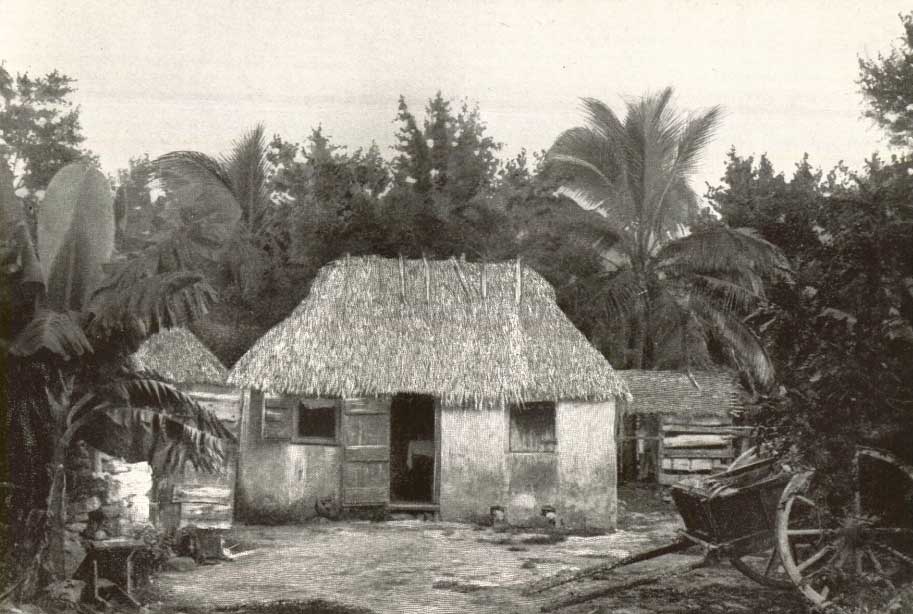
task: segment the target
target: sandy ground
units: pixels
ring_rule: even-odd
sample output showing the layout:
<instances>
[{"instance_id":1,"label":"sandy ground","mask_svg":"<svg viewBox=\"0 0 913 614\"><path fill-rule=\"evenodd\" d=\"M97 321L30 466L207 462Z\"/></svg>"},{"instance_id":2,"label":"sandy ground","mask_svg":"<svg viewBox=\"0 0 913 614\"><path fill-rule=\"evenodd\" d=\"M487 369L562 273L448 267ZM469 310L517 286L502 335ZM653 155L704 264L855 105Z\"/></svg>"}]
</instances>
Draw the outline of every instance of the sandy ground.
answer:
<instances>
[{"instance_id":1,"label":"sandy ground","mask_svg":"<svg viewBox=\"0 0 913 614\"><path fill-rule=\"evenodd\" d=\"M231 535L252 550L235 561L199 567L189 572L161 574L156 581L163 608L170 610L214 610L280 600L321 600L369 609L379 614L407 612L448 613L472 612L531 613L554 604L556 599L595 588L624 585L655 572L666 574L700 558L696 555L670 555L613 572L610 578L577 582L530 597L523 594L523 588L553 574L576 570L670 542L679 526L679 520L672 510L653 512L625 511L622 529L606 537L569 537L561 543L542 544L542 535L503 533L462 524L415 521L318 523L291 527L237 527ZM570 614L609 612L621 614L744 612L804 613L804 603L794 595L760 587L726 564L696 571L558 610Z\"/></svg>"}]
</instances>

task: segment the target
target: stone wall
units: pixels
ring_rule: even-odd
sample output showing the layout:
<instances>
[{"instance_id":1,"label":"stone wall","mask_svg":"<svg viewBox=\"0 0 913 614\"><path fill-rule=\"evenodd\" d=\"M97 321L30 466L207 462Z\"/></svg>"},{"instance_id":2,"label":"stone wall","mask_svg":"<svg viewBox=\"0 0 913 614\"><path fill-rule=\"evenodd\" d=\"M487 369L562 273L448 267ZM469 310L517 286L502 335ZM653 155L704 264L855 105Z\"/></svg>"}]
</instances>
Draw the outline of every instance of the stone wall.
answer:
<instances>
[{"instance_id":1,"label":"stone wall","mask_svg":"<svg viewBox=\"0 0 913 614\"><path fill-rule=\"evenodd\" d=\"M67 571L71 574L85 555L82 541L86 539L102 540L133 536L136 530L149 525L150 515L150 494L152 487L152 471L147 463L128 464L122 460L105 455L80 442L69 454L67 470Z\"/></svg>"}]
</instances>

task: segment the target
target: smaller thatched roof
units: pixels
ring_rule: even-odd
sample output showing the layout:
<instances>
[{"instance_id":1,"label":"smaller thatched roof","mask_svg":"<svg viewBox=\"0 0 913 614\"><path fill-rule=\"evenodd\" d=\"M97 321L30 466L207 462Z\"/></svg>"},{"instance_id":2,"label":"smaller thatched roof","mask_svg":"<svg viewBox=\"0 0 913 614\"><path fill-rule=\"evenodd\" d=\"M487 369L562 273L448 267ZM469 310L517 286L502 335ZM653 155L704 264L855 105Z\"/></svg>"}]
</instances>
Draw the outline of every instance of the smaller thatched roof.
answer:
<instances>
[{"instance_id":1,"label":"smaller thatched roof","mask_svg":"<svg viewBox=\"0 0 913 614\"><path fill-rule=\"evenodd\" d=\"M139 367L153 370L174 384L203 384L226 385L227 370L213 353L191 332L183 328L174 328L159 332L146 340L132 357Z\"/></svg>"},{"instance_id":2,"label":"smaller thatched roof","mask_svg":"<svg viewBox=\"0 0 913 614\"><path fill-rule=\"evenodd\" d=\"M519 265L516 261L484 264L449 261L398 260L375 257L361 257L336 261L321 269L307 297L289 317L265 334L231 369L230 383L278 393L342 397L370 396L410 392L433 395L453 403L473 402L477 404L546 400L608 400L628 393L608 362L571 323L556 304L554 288L534 270Z\"/></svg>"},{"instance_id":3,"label":"smaller thatched roof","mask_svg":"<svg viewBox=\"0 0 913 614\"><path fill-rule=\"evenodd\" d=\"M725 372L695 372L691 374L669 371L620 370L615 372L626 382L633 398L626 408L629 413L645 413L675 415L704 415L725 416L736 410L741 408L741 394L738 382L733 374Z\"/></svg>"}]
</instances>

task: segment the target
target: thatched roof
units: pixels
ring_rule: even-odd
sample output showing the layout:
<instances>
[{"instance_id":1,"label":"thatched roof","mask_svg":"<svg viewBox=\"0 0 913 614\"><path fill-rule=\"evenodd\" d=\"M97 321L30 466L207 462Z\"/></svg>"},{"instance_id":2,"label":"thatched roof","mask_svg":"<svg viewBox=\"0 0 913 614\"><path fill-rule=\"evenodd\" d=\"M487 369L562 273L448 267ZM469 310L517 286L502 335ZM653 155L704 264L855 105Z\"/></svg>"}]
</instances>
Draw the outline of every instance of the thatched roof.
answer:
<instances>
[{"instance_id":1,"label":"thatched roof","mask_svg":"<svg viewBox=\"0 0 913 614\"><path fill-rule=\"evenodd\" d=\"M695 372L690 375L685 373L668 371L623 370L616 372L627 384L634 399L627 406L627 412L638 413L651 413L675 415L707 415L724 416L741 407L741 395L739 385L734 375L724 372Z\"/></svg>"},{"instance_id":2,"label":"thatched roof","mask_svg":"<svg viewBox=\"0 0 913 614\"><path fill-rule=\"evenodd\" d=\"M153 370L173 383L225 385L227 370L213 353L191 332L183 328L174 328L159 332L146 340L132 357L140 367Z\"/></svg>"},{"instance_id":3,"label":"thatched roof","mask_svg":"<svg viewBox=\"0 0 913 614\"><path fill-rule=\"evenodd\" d=\"M336 261L321 269L307 297L288 318L269 331L236 363L228 378L232 384L280 393L321 396L350 397L410 392L434 395L449 402L486 404L499 401L576 399L603 400L626 394L626 389L604 357L588 343L556 305L554 289L534 271L511 262L493 264L358 257ZM517 302L517 271L521 280Z\"/></svg>"}]
</instances>

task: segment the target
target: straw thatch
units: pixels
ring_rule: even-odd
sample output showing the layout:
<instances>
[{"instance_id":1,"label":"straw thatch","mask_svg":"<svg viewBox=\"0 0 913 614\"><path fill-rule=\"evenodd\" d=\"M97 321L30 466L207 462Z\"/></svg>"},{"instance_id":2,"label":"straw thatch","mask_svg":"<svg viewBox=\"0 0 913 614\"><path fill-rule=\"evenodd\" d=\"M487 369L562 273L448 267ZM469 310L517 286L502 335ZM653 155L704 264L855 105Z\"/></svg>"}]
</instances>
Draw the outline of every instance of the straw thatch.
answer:
<instances>
[{"instance_id":1,"label":"straw thatch","mask_svg":"<svg viewBox=\"0 0 913 614\"><path fill-rule=\"evenodd\" d=\"M160 331L146 340L132 357L137 366L154 371L172 383L226 385L227 370L213 353L191 332L181 327Z\"/></svg>"},{"instance_id":2,"label":"straw thatch","mask_svg":"<svg viewBox=\"0 0 913 614\"><path fill-rule=\"evenodd\" d=\"M695 372L690 375L685 373L664 371L622 370L616 372L626 383L633 397L626 410L631 413L642 413L676 415L701 415L728 416L734 411L740 409L742 397L738 383L734 375L724 372Z\"/></svg>"},{"instance_id":3,"label":"straw thatch","mask_svg":"<svg viewBox=\"0 0 913 614\"><path fill-rule=\"evenodd\" d=\"M409 392L433 395L452 403L575 399L606 400L627 392L607 361L595 350L557 307L553 288L537 273L514 262L491 264L359 257L336 261L321 269L307 297L288 318L264 335L238 362L229 375L230 383L278 393L338 397L353 397Z\"/></svg>"}]
</instances>

